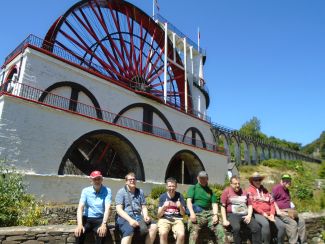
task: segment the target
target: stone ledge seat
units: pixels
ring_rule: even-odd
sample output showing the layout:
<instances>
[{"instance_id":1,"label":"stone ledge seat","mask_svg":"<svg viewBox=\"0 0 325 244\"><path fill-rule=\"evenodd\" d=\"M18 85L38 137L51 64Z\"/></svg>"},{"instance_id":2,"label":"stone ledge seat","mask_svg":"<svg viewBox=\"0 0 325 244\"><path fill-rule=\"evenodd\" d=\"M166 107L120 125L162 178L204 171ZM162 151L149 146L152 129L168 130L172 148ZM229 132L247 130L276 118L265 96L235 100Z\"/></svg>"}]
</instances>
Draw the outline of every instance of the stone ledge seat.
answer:
<instances>
[{"instance_id":1,"label":"stone ledge seat","mask_svg":"<svg viewBox=\"0 0 325 244\"><path fill-rule=\"evenodd\" d=\"M41 244L45 243L58 244L71 244L75 242L74 231L77 225L68 225L60 224L56 225L52 225L29 227L15 226L17 227L0 227L0 244L17 244L21 243L26 244ZM321 213L314 214L312 213L305 213L300 216L305 219L308 239L308 243L313 244L324 244L325 242L321 239L322 232L325 228L325 210ZM120 237L118 232L115 228L114 222L112 222L108 225L109 233L107 236L105 243L110 244L120 243ZM205 244L208 243L213 243L213 235L208 231L202 231L200 238L200 242ZM86 244L94 243L94 238L91 232L86 238ZM169 239L169 243L173 244L175 241L170 231ZM226 234L232 240L231 232L227 231ZM134 243L142 243L144 242L136 239ZM156 243L159 243L159 238L157 234ZM188 232L185 239L188 241ZM243 231L246 235L249 233L244 230ZM246 243L250 243L248 240Z\"/></svg>"},{"instance_id":2,"label":"stone ledge seat","mask_svg":"<svg viewBox=\"0 0 325 244\"><path fill-rule=\"evenodd\" d=\"M0 243L5 244L16 244L20 243L29 244L40 244L45 243L60 244L64 243L69 244L75 243L74 230L76 227L76 225L50 225L46 226L24 227L8 227L0 228ZM105 244L114 244L120 243L120 236L118 231L115 227L115 223L109 223L108 226L108 233L105 239ZM200 238L201 243L215 243L213 233L207 231L202 230ZM88 233L85 239L85 243L88 244L94 243L94 237L93 233ZM134 243L144 243L144 240L139 237L135 236L133 242ZM168 243L176 243L172 233L170 231ZM232 241L231 233L227 231L227 235ZM159 238L158 234L155 243L159 243ZM186 243L188 243L188 233L186 233Z\"/></svg>"}]
</instances>

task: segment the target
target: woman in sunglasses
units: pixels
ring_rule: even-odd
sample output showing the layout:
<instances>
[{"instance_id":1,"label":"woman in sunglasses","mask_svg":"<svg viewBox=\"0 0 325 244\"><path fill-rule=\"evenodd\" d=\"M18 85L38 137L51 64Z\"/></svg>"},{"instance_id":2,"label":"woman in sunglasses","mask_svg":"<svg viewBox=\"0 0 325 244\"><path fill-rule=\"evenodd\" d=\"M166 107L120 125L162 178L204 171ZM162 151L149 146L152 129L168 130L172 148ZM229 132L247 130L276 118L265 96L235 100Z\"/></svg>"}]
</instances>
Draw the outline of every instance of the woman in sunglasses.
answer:
<instances>
[{"instance_id":1,"label":"woman in sunglasses","mask_svg":"<svg viewBox=\"0 0 325 244\"><path fill-rule=\"evenodd\" d=\"M271 240L271 229L276 227L277 235L277 243L280 244L284 243L285 227L283 223L279 218L275 216L275 209L274 202L273 198L266 188L262 184L262 180L266 177L261 175L257 172L254 172L249 178L250 185L247 190L250 199L252 203L254 214L255 219L259 224L261 226L262 238L264 244L269 244Z\"/></svg>"}]
</instances>

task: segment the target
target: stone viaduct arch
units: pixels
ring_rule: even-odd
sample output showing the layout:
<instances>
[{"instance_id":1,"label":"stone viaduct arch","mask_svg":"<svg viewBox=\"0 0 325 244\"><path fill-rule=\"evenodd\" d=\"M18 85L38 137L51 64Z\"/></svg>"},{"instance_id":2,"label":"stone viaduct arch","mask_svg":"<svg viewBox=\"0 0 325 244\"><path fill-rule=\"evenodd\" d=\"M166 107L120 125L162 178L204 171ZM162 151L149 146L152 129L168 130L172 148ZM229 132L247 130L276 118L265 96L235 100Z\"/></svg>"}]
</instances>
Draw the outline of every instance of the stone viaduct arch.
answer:
<instances>
[{"instance_id":1,"label":"stone viaduct arch","mask_svg":"<svg viewBox=\"0 0 325 244\"><path fill-rule=\"evenodd\" d=\"M228 162L234 162L238 165L244 164L245 165L256 164L263 160L274 158L276 159L299 160L304 160L312 162L320 162L319 160L288 148L280 147L276 145L269 143L259 138L255 138L251 136L244 135L235 130L233 130L217 124L212 124L211 130L215 138L216 142L218 146L223 146L228 157Z\"/></svg>"}]
</instances>

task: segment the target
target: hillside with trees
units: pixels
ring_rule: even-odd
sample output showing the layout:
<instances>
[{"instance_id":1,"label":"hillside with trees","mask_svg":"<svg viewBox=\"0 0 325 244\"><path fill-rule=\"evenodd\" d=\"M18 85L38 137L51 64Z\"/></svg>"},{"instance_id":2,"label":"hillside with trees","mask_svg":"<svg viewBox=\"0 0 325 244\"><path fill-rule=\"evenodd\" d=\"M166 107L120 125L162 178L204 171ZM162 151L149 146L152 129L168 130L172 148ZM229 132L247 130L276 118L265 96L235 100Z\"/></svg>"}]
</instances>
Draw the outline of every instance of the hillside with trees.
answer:
<instances>
[{"instance_id":1,"label":"hillside with trees","mask_svg":"<svg viewBox=\"0 0 325 244\"><path fill-rule=\"evenodd\" d=\"M269 137L261 131L261 124L260 120L256 117L254 116L252 119L247 122L243 124L239 131L239 132L248 136L253 136L262 139L268 143L279 145L279 146L284 147L297 151L301 151L302 146L300 143L292 142L291 142L271 136Z\"/></svg>"},{"instance_id":2,"label":"hillside with trees","mask_svg":"<svg viewBox=\"0 0 325 244\"><path fill-rule=\"evenodd\" d=\"M322 158L320 159L325 160L325 131L323 131L320 136L319 138L303 147L302 147L301 151L307 154L312 155L315 157Z\"/></svg>"}]
</instances>

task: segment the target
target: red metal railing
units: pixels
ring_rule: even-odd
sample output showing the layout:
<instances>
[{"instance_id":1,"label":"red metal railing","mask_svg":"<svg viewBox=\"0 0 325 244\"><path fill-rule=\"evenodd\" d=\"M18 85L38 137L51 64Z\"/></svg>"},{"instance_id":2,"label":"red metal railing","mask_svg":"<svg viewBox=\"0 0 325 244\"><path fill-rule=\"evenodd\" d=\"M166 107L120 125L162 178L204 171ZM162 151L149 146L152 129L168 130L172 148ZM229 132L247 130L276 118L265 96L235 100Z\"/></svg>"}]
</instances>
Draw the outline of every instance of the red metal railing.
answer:
<instances>
[{"instance_id":1,"label":"red metal railing","mask_svg":"<svg viewBox=\"0 0 325 244\"><path fill-rule=\"evenodd\" d=\"M122 127L163 138L199 148L219 153L224 154L224 148L219 147L214 144L201 141L188 136L161 128L129 118L112 113L108 111L98 109L98 108L69 99L31 86L19 83L14 83L9 82L0 86L0 96L5 94L51 107L97 120ZM71 102L76 105L74 111L70 110L69 109ZM40 100L41 96L45 99ZM97 115L101 113L101 117ZM113 121L118 118L116 122Z\"/></svg>"},{"instance_id":2,"label":"red metal railing","mask_svg":"<svg viewBox=\"0 0 325 244\"><path fill-rule=\"evenodd\" d=\"M72 54L60 47L56 45L51 45L50 44L51 48L47 45L44 40L31 34L12 51L5 59L4 65L8 64L11 61L18 55L23 52L25 48L30 47L34 47L39 50L49 53L50 48L51 50L51 54L63 60L78 66L79 67L92 73L98 74L108 78L108 73L106 69L89 61L83 58L79 57L75 54ZM167 97L167 105L181 111L200 119L206 121L210 123L212 118L194 109L190 108L185 109L185 108L181 103L179 99L175 101L171 97ZM138 86L137 83L130 80L128 83L129 85L117 83L120 85L129 86L129 88ZM155 98L163 103L163 97L155 95ZM157 89L157 93L152 89L153 94L159 94L159 91ZM83 62L79 61L83 59Z\"/></svg>"}]
</instances>

